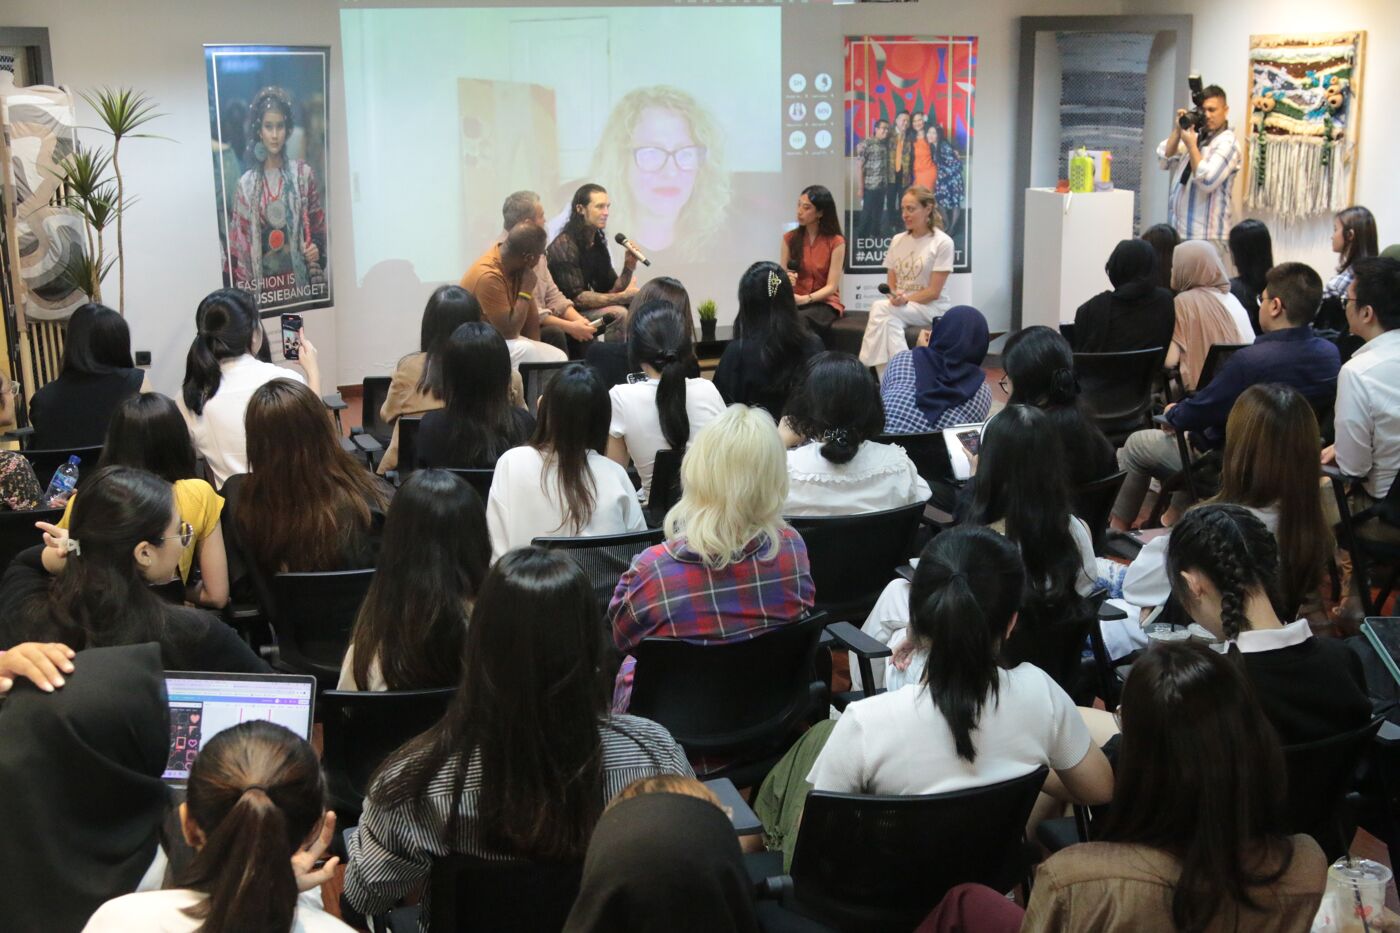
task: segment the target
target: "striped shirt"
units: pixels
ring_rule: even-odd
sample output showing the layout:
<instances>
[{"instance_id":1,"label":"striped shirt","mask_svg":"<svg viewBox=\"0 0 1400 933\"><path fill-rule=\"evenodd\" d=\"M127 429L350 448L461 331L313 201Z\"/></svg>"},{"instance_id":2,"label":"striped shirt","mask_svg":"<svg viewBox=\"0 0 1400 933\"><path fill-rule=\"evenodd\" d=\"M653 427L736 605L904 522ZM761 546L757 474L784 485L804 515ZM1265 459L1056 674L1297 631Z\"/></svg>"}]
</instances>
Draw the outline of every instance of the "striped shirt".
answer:
<instances>
[{"instance_id":1,"label":"striped shirt","mask_svg":"<svg viewBox=\"0 0 1400 933\"><path fill-rule=\"evenodd\" d=\"M385 912L411 892L424 891L420 929L427 930L428 907L426 886L434 858L459 853L500 860L508 857L481 844L475 813L483 778L478 754L474 755L468 768L459 809L461 817L455 839L443 839L452 799L452 782L457 758L453 758L429 784L423 797L390 805L375 802L373 794L367 797L359 826L346 834L349 863L345 876L345 896L356 909L367 915ZM599 725L603 757L603 803L635 780L660 774L694 775L684 753L666 729L650 720L626 715L611 715ZM400 774L407 759L389 765L375 784Z\"/></svg>"},{"instance_id":2,"label":"striped shirt","mask_svg":"<svg viewBox=\"0 0 1400 933\"><path fill-rule=\"evenodd\" d=\"M1171 173L1172 185L1169 197L1168 220L1183 239L1202 239L1226 241L1231 224L1230 207L1233 180L1243 163L1242 152L1233 130L1226 126L1203 147L1201 160L1192 173L1189 169L1189 154L1185 145L1180 142L1176 153L1169 156L1166 151L1167 139L1158 145L1157 152L1160 167ZM1186 183L1182 182L1183 175L1190 175Z\"/></svg>"},{"instance_id":3,"label":"striped shirt","mask_svg":"<svg viewBox=\"0 0 1400 933\"><path fill-rule=\"evenodd\" d=\"M885 434L907 434L924 433L964 424L986 422L993 398L985 380L971 398L959 405L945 410L940 416L936 424L930 424L926 416L916 403L917 386L912 351L906 350L895 355L888 364L880 388L885 414Z\"/></svg>"}]
</instances>

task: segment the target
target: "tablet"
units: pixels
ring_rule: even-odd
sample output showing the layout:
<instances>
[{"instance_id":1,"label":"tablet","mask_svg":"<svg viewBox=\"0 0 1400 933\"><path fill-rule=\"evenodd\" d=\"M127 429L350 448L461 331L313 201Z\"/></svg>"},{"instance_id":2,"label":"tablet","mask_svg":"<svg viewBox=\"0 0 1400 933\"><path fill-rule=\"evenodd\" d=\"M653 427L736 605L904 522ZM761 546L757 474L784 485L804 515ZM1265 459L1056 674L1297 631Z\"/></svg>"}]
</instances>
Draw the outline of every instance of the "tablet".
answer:
<instances>
[{"instance_id":1,"label":"tablet","mask_svg":"<svg viewBox=\"0 0 1400 933\"><path fill-rule=\"evenodd\" d=\"M980 450L980 442L985 422L956 425L942 430L954 478L963 481L970 479L973 473L973 466L971 458L977 456Z\"/></svg>"},{"instance_id":2,"label":"tablet","mask_svg":"<svg viewBox=\"0 0 1400 933\"><path fill-rule=\"evenodd\" d=\"M170 715L170 740L168 760L162 779L174 786L184 786L200 747L221 731L248 720L263 719L283 725L304 739L310 739L314 714L315 678L307 675L277 674L238 674L203 672L166 671L165 679Z\"/></svg>"}]
</instances>

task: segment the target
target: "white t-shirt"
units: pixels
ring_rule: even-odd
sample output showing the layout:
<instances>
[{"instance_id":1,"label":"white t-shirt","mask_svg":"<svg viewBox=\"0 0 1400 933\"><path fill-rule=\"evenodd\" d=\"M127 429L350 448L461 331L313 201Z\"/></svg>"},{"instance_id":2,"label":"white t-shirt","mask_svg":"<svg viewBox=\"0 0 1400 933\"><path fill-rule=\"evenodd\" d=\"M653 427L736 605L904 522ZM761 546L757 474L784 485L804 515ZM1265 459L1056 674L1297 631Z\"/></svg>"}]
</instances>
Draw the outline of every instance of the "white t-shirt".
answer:
<instances>
[{"instance_id":1,"label":"white t-shirt","mask_svg":"<svg viewBox=\"0 0 1400 933\"><path fill-rule=\"evenodd\" d=\"M248 472L244 418L249 400L254 391L269 381L281 378L307 384L304 376L298 371L262 362L249 354L221 362L221 381L214 395L206 401L202 414L195 415L187 409L182 395L177 395L177 405L185 419L195 448L205 459L215 479L215 486L222 486L230 476Z\"/></svg>"},{"instance_id":2,"label":"white t-shirt","mask_svg":"<svg viewBox=\"0 0 1400 933\"><path fill-rule=\"evenodd\" d=\"M347 648L343 661L336 689L342 691L357 691L361 689L354 679L354 645ZM366 674L368 682L365 689L370 692L383 692L389 689L384 679L378 657L374 657L369 663Z\"/></svg>"},{"instance_id":3,"label":"white t-shirt","mask_svg":"<svg viewBox=\"0 0 1400 933\"><path fill-rule=\"evenodd\" d=\"M611 388L612 418L609 430L610 436L624 439L630 457L642 481L641 501L645 502L649 493L657 450L670 448L662 432L656 398L659 380L649 379L639 383L625 383ZM725 411L726 406L717 388L707 379L690 377L686 382L686 409L692 438L703 428Z\"/></svg>"},{"instance_id":4,"label":"white t-shirt","mask_svg":"<svg viewBox=\"0 0 1400 933\"><path fill-rule=\"evenodd\" d=\"M148 933L193 933L203 924L203 920L192 918L182 912L204 900L207 895L188 889L173 889L125 895L106 902L92 916L84 928L84 933L127 933L138 930ZM354 929L322 910L317 891L304 893L299 897L291 929L292 933L337 933Z\"/></svg>"},{"instance_id":5,"label":"white t-shirt","mask_svg":"<svg viewBox=\"0 0 1400 933\"><path fill-rule=\"evenodd\" d=\"M1227 292L1222 295L1217 295L1232 319L1237 329L1238 335L1238 344L1249 345L1255 342L1256 336L1247 314L1243 306L1231 292Z\"/></svg>"},{"instance_id":6,"label":"white t-shirt","mask_svg":"<svg viewBox=\"0 0 1400 933\"><path fill-rule=\"evenodd\" d=\"M992 784L1025 775L1043 764L1060 771L1079 765L1090 748L1091 737L1071 698L1046 674L1026 662L1000 672L999 696L984 706L972 736L977 758L972 764L957 756L953 734L924 686L913 684L848 705L807 777L815 790L904 796L948 792Z\"/></svg>"},{"instance_id":7,"label":"white t-shirt","mask_svg":"<svg viewBox=\"0 0 1400 933\"><path fill-rule=\"evenodd\" d=\"M542 484L545 463L543 455L533 447L525 446L507 450L497 462L487 502L487 520L494 560L513 548L529 545L536 536L586 536L609 535L642 530L645 524L637 494L624 468L603 455L590 451L587 459L595 484L593 515L578 533L565 524L566 508L559 493L553 467Z\"/></svg>"},{"instance_id":8,"label":"white t-shirt","mask_svg":"<svg viewBox=\"0 0 1400 933\"><path fill-rule=\"evenodd\" d=\"M849 515L887 510L927 500L932 492L904 450L900 446L869 441L863 443L852 460L844 464L833 463L821 455L821 442L814 441L788 451L789 493L782 512L788 516Z\"/></svg>"},{"instance_id":9,"label":"white t-shirt","mask_svg":"<svg viewBox=\"0 0 1400 933\"><path fill-rule=\"evenodd\" d=\"M955 249L952 239L941 230L934 229L930 235L915 238L906 231L896 235L891 242L885 258L885 267L894 273L898 290L908 294L927 288L934 272L950 272L954 269ZM938 299L930 304L945 312L951 305L951 299L945 286Z\"/></svg>"}]
</instances>

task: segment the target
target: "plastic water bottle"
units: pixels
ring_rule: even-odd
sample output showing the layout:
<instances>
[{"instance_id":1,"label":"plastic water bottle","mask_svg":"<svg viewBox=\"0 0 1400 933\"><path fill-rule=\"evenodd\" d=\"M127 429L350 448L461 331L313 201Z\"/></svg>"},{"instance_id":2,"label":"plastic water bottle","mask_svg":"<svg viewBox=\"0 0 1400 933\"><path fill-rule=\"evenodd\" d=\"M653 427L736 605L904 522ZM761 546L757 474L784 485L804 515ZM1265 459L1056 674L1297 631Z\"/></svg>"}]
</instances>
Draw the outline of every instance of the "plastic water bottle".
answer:
<instances>
[{"instance_id":1,"label":"plastic water bottle","mask_svg":"<svg viewBox=\"0 0 1400 933\"><path fill-rule=\"evenodd\" d=\"M80 458L76 455L70 455L67 462L57 468L45 493L44 501L52 507L60 507L72 494L78 482Z\"/></svg>"}]
</instances>

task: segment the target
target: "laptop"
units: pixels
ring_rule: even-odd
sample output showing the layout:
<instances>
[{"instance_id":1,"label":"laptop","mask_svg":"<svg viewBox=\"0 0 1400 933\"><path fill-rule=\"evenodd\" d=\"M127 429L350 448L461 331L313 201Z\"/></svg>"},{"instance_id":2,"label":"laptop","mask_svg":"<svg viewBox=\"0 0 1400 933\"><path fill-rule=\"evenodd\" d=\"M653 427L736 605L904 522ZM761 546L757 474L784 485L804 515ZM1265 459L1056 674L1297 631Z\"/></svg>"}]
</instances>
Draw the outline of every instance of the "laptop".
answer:
<instances>
[{"instance_id":1,"label":"laptop","mask_svg":"<svg viewBox=\"0 0 1400 933\"><path fill-rule=\"evenodd\" d=\"M283 725L304 739L310 740L313 722L316 682L313 676L286 674L240 674L201 672L168 671L164 674L170 714L170 741L168 758L163 780L175 787L184 788L199 749L221 731L248 720L263 719Z\"/></svg>"}]
</instances>

